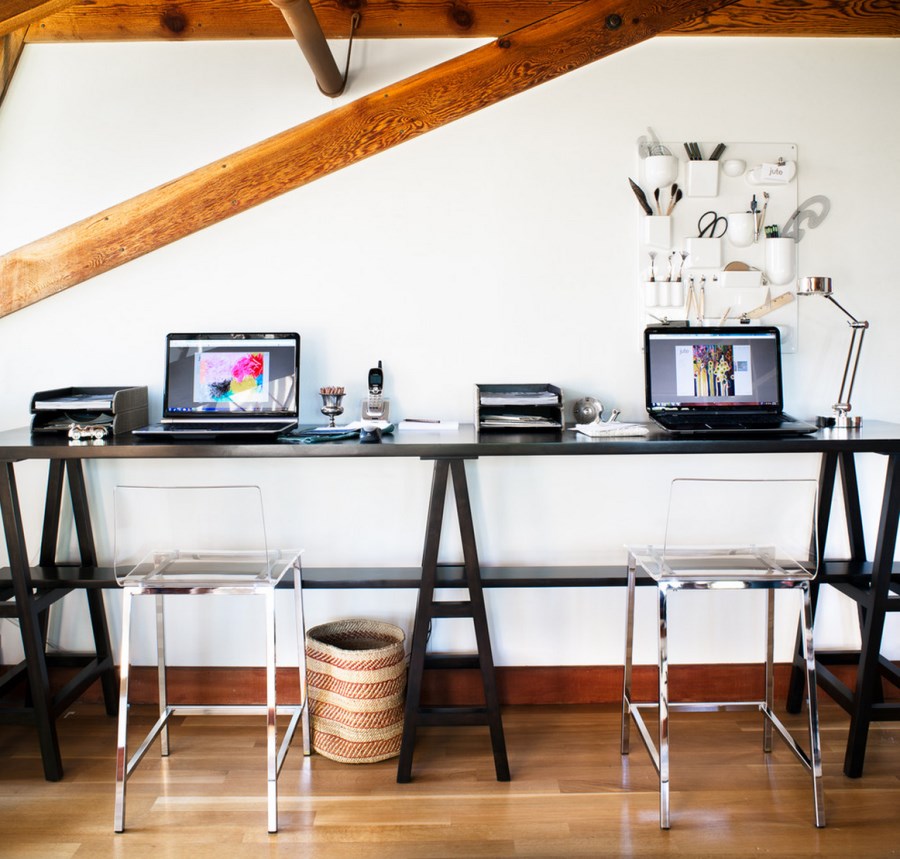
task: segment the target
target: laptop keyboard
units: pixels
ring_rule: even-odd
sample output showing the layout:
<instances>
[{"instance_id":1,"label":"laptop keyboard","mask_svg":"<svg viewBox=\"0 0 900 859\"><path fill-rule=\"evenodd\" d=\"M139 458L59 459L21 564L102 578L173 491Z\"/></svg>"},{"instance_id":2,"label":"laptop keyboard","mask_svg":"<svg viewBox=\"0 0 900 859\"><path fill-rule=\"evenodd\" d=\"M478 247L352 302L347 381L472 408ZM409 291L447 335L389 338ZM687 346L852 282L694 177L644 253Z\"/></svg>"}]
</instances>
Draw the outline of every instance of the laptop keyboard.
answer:
<instances>
[{"instance_id":1,"label":"laptop keyboard","mask_svg":"<svg viewBox=\"0 0 900 859\"><path fill-rule=\"evenodd\" d=\"M253 432L276 431L286 426L290 426L290 421L278 422L249 421L216 423L212 422L201 422L179 421L178 423L168 424L165 429L176 432L180 431L205 432L215 433L220 432Z\"/></svg>"},{"instance_id":2,"label":"laptop keyboard","mask_svg":"<svg viewBox=\"0 0 900 859\"><path fill-rule=\"evenodd\" d=\"M666 424L673 427L687 428L691 426L730 429L728 428L754 427L758 428L777 427L783 423L782 416L758 413L741 415L731 414L726 415L720 414L699 415L695 414L672 414L665 417Z\"/></svg>"}]
</instances>

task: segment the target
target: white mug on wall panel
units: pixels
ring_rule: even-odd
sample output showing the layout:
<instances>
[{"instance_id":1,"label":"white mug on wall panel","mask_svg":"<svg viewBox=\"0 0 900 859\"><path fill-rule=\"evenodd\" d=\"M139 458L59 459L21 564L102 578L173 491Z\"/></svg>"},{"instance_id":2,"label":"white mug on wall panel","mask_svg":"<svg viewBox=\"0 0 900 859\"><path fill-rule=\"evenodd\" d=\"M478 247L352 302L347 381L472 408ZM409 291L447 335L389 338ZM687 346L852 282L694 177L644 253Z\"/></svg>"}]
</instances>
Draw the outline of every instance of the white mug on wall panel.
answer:
<instances>
[{"instance_id":1,"label":"white mug on wall panel","mask_svg":"<svg viewBox=\"0 0 900 859\"><path fill-rule=\"evenodd\" d=\"M668 187L678 179L678 160L676 156L670 155L647 156L643 161L645 182L649 197L654 189Z\"/></svg>"}]
</instances>

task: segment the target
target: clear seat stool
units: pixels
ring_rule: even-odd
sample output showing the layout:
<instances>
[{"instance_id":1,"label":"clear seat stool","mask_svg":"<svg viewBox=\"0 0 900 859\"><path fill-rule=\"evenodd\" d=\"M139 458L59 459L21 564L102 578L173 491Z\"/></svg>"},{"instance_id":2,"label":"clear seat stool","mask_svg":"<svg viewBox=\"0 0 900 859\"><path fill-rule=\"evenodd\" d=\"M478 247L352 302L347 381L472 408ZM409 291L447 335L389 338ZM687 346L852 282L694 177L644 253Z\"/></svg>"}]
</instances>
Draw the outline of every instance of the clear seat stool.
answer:
<instances>
[{"instance_id":1,"label":"clear seat stool","mask_svg":"<svg viewBox=\"0 0 900 859\"><path fill-rule=\"evenodd\" d=\"M305 635L302 596L301 551L269 549L267 542L261 490L256 486L120 486L115 489L115 572L123 593L114 831L124 832L126 783L156 738L160 739L162 756L169 755L168 722L173 715L266 715L267 826L270 834L278 830L277 780L298 725L302 725L304 753L309 755L309 729L304 652ZM266 705L173 705L167 701L164 598L169 597L198 597L211 595L262 596L265 619ZM129 760L128 755L128 700L131 669L131 640L134 599L145 596L155 597L159 717ZM296 619L300 701L298 705L278 706L276 691L276 636L275 589L288 572L292 573ZM290 717L279 747L276 720L278 715ZM202 623L203 613L197 612L197 623Z\"/></svg>"},{"instance_id":2,"label":"clear seat stool","mask_svg":"<svg viewBox=\"0 0 900 859\"><path fill-rule=\"evenodd\" d=\"M817 572L819 552L816 519L816 480L725 480L684 478L672 481L664 542L659 546L629 546L627 564L626 637L621 736L621 754L629 754L630 725L633 720L659 776L659 827L670 828L669 795L669 714L681 710L697 711L752 709L763 714L763 750L770 753L773 727L811 776L815 826L825 826L824 802L809 584ZM766 642L765 699L756 701L677 703L669 701L668 596L685 591L757 590L766 590ZM803 750L773 710L774 595L777 589L797 590L802 596L801 621L806 680L809 738L809 754ZM632 694L633 646L636 574L639 570L653 579L657 587L658 703L635 703ZM658 746L652 737L640 710L651 707L658 709Z\"/></svg>"}]
</instances>

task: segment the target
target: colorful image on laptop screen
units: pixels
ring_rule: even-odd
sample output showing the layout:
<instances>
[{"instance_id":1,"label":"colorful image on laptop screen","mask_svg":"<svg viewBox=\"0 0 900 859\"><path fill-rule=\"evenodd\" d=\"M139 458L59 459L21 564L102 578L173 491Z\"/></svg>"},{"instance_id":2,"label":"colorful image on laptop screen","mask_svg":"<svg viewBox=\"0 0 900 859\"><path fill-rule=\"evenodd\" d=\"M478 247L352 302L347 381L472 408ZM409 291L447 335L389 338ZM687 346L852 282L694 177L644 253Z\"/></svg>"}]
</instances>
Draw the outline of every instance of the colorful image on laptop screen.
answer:
<instances>
[{"instance_id":1,"label":"colorful image on laptop screen","mask_svg":"<svg viewBox=\"0 0 900 859\"><path fill-rule=\"evenodd\" d=\"M172 334L167 339L167 376L165 390L164 415L174 417L194 414L235 416L241 414L294 417L298 415L298 338L294 334L274 335L188 335Z\"/></svg>"}]
</instances>

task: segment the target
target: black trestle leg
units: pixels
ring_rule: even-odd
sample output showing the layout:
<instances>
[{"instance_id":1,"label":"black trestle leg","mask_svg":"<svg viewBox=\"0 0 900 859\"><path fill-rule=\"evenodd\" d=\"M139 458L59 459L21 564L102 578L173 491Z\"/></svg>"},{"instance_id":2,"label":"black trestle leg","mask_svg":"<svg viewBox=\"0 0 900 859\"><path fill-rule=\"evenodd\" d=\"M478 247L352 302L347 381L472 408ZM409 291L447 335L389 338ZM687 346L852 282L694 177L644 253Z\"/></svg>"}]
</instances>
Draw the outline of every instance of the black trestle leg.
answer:
<instances>
[{"instance_id":1,"label":"black trestle leg","mask_svg":"<svg viewBox=\"0 0 900 859\"><path fill-rule=\"evenodd\" d=\"M501 716L471 510L468 493L464 459L435 459L432 487L423 552L422 573L412 639L403 735L398 766L397 782L411 782L412 762L417 729L422 726L483 725L489 726L497 780L508 781L510 776ZM434 601L434 594L437 583L437 566L448 478L452 480L465 564L466 584L470 599L459 601ZM485 701L483 706L423 707L421 703L423 675L426 668L449 668L469 665L480 669ZM478 654L468 659L455 654L426 655L429 628L434 620L448 617L464 617L473 620Z\"/></svg>"}]
</instances>

